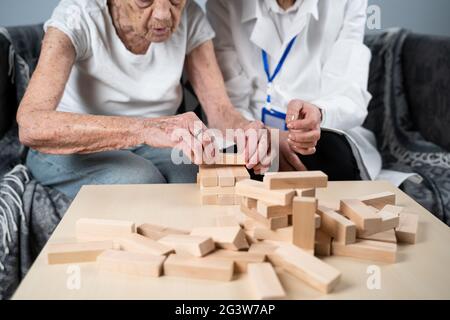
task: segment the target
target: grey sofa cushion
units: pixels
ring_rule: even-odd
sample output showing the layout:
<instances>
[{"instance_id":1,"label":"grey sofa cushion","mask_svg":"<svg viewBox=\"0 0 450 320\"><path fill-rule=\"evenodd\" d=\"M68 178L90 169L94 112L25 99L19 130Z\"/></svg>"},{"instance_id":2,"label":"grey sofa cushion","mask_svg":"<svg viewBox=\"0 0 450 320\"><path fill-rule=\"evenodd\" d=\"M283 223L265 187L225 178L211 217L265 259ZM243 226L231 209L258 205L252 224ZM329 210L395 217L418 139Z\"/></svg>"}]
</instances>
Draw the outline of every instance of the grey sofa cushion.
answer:
<instances>
[{"instance_id":1,"label":"grey sofa cushion","mask_svg":"<svg viewBox=\"0 0 450 320\"><path fill-rule=\"evenodd\" d=\"M415 34L411 34L405 42L402 55L405 89L410 110L410 115L414 124L425 139L436 144L450 152L450 71L450 38Z\"/></svg>"},{"instance_id":2,"label":"grey sofa cushion","mask_svg":"<svg viewBox=\"0 0 450 320\"><path fill-rule=\"evenodd\" d=\"M14 88L11 82L10 73L9 56L10 48L10 44L8 40L0 33L0 140L11 126L15 115L15 111L12 106L16 105L15 97L14 92Z\"/></svg>"}]
</instances>

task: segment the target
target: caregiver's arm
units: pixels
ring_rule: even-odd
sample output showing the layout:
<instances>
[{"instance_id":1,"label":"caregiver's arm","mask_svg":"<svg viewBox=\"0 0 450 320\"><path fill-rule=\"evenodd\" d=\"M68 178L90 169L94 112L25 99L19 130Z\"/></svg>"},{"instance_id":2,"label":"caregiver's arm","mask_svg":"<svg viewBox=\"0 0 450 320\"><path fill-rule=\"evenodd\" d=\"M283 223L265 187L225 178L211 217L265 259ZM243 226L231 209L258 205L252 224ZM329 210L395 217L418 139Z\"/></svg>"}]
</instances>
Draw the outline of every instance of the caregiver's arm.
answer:
<instances>
[{"instance_id":1,"label":"caregiver's arm","mask_svg":"<svg viewBox=\"0 0 450 320\"><path fill-rule=\"evenodd\" d=\"M190 113L178 116L154 119L149 119L87 115L59 112L56 109L63 95L65 87L76 58L75 49L70 39L62 32L54 28L49 28L45 36L39 62L18 111L17 117L20 139L22 143L44 153L59 154L89 153L126 148L142 144L146 144L156 147L173 147L176 143L171 140L171 133L177 128L185 128L191 130L194 122L199 120L194 114Z\"/></svg>"}]
</instances>

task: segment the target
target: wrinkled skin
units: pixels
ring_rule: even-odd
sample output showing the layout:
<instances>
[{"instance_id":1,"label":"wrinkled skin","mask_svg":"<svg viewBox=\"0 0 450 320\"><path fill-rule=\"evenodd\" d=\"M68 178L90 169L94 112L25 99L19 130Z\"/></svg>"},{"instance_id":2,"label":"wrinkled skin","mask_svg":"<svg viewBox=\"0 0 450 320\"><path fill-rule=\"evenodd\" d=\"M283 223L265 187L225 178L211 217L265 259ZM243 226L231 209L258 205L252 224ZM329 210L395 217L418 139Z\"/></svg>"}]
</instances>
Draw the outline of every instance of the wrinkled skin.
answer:
<instances>
[{"instance_id":1,"label":"wrinkled skin","mask_svg":"<svg viewBox=\"0 0 450 320\"><path fill-rule=\"evenodd\" d=\"M44 38L40 59L18 111L17 118L19 126L19 135L22 143L44 153L55 154L93 153L102 151L123 149L143 144L159 148L180 148L196 163L200 163L196 159L209 158L212 154L203 154L208 150L215 150L208 147L212 140L207 134L199 135L194 129L196 123L201 122L194 113L149 119L141 118L104 116L58 112L56 109L63 95L66 84L75 61L75 49L67 35L55 28L49 28ZM136 54L145 54L152 42L163 42L168 40L178 27L185 4L185 0L110 0L108 4L116 32L128 50ZM192 85L207 116L210 127L222 130L240 128L247 129L256 126L243 118L233 106L226 93L224 81L215 57L212 41L208 41L195 48L186 58L186 70ZM191 144L179 146L179 141L173 139L173 132L178 129L185 129L190 135ZM205 124L200 124L201 130L206 130Z\"/></svg>"}]
</instances>

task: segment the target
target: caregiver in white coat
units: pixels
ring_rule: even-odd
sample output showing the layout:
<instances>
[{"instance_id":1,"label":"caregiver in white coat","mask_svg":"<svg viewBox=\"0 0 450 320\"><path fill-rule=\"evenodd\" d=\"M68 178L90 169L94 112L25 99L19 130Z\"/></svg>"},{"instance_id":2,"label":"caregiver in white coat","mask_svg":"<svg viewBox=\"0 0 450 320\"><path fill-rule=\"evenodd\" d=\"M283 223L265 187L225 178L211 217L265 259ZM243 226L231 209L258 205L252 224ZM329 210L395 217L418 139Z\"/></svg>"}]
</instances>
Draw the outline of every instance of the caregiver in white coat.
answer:
<instances>
[{"instance_id":1,"label":"caregiver in white coat","mask_svg":"<svg viewBox=\"0 0 450 320\"><path fill-rule=\"evenodd\" d=\"M367 109L371 96L367 90L369 68L371 53L363 43L366 18L367 0L208 0L207 5L208 18L216 33L215 44L216 53L225 78L228 93L234 105L247 118L253 120L265 120L266 125L283 127L287 123L290 130L280 134L280 170L323 170L334 180L375 179L381 170L381 158L375 147L375 138L371 132L361 127L367 115ZM286 123L280 124L280 118L286 119Z\"/></svg>"}]
</instances>

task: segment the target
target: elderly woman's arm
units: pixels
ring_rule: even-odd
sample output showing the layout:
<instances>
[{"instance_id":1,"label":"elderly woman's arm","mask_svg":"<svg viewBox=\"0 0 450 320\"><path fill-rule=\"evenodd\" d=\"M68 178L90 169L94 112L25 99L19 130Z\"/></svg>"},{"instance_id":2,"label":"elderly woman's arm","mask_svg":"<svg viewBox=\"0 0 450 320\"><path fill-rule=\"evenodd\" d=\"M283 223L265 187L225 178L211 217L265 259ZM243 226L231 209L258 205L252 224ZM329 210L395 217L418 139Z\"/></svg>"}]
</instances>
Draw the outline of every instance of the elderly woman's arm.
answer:
<instances>
[{"instance_id":1,"label":"elderly woman's arm","mask_svg":"<svg viewBox=\"0 0 450 320\"><path fill-rule=\"evenodd\" d=\"M57 154L90 153L127 148L141 144L145 144L155 147L176 147L176 142L171 139L172 132L178 128L184 128L193 132L194 121L201 121L192 113L177 116L153 119L89 115L59 112L56 109L62 97L67 81L75 61L75 50L69 38L62 32L54 28L50 28L45 36L40 59L18 111L17 117L20 139L22 143L44 153Z\"/></svg>"}]
</instances>

